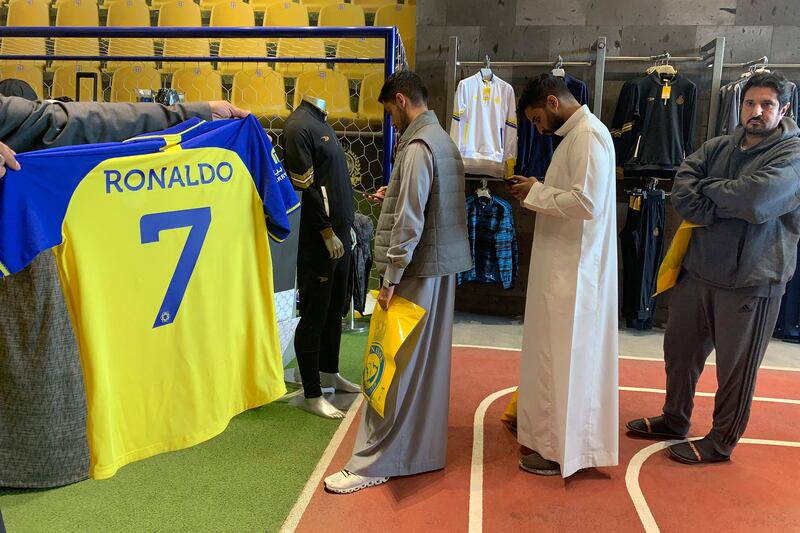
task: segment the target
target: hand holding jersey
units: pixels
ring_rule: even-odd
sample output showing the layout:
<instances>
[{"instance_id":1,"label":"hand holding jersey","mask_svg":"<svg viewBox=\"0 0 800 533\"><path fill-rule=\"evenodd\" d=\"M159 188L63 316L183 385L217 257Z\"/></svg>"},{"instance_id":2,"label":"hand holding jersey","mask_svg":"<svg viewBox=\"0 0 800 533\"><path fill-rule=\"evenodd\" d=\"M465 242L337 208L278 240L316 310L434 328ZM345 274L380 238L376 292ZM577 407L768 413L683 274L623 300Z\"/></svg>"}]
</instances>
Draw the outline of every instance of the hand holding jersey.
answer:
<instances>
[{"instance_id":1,"label":"hand holding jersey","mask_svg":"<svg viewBox=\"0 0 800 533\"><path fill-rule=\"evenodd\" d=\"M7 172L6 167L10 168L13 170L20 170L20 166L15 157L16 153L4 143L0 143L0 178L4 176Z\"/></svg>"},{"instance_id":2,"label":"hand holding jersey","mask_svg":"<svg viewBox=\"0 0 800 533\"><path fill-rule=\"evenodd\" d=\"M250 112L239 108L226 101L219 100L221 101L211 101L208 103L213 120L233 118L244 118L250 114Z\"/></svg>"}]
</instances>

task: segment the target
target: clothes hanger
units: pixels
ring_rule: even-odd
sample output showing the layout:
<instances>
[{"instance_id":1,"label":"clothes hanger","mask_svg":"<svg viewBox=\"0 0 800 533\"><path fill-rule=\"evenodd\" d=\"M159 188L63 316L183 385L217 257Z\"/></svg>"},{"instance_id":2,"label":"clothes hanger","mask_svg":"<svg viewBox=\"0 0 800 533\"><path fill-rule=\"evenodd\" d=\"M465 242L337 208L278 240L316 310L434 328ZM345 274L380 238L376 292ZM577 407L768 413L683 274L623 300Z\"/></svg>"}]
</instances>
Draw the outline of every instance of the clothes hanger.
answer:
<instances>
[{"instance_id":1,"label":"clothes hanger","mask_svg":"<svg viewBox=\"0 0 800 533\"><path fill-rule=\"evenodd\" d=\"M557 60L555 61L553 66L552 75L557 77L564 78L566 74L563 68L563 59L561 55L559 55Z\"/></svg>"},{"instance_id":2,"label":"clothes hanger","mask_svg":"<svg viewBox=\"0 0 800 533\"><path fill-rule=\"evenodd\" d=\"M485 57L484 67L480 69L481 78L485 81L491 81L493 78L493 73L491 69L491 63L488 54Z\"/></svg>"},{"instance_id":3,"label":"clothes hanger","mask_svg":"<svg viewBox=\"0 0 800 533\"><path fill-rule=\"evenodd\" d=\"M661 59L660 64L655 65L655 72L658 73L661 78L674 78L677 74L677 70L673 66L669 64L670 57L671 57L669 53L665 53L665 57Z\"/></svg>"},{"instance_id":4,"label":"clothes hanger","mask_svg":"<svg viewBox=\"0 0 800 533\"><path fill-rule=\"evenodd\" d=\"M477 188L475 193L478 198L482 198L491 199L491 193L488 187L488 179L481 179L480 185L478 189Z\"/></svg>"}]
</instances>

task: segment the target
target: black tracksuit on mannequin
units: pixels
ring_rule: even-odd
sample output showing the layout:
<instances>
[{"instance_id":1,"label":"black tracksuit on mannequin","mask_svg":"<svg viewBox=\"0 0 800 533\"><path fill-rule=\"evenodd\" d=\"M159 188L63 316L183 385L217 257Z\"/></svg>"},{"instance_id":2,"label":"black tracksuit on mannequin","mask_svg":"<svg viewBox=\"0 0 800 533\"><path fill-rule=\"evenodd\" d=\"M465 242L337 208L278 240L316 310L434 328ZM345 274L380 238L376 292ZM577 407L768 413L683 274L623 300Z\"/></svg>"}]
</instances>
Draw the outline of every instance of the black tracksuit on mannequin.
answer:
<instances>
[{"instance_id":1,"label":"black tracksuit on mannequin","mask_svg":"<svg viewBox=\"0 0 800 533\"><path fill-rule=\"evenodd\" d=\"M303 101L287 120L284 128L285 164L295 187L302 191L297 274L300 297L300 322L296 330L294 344L306 398L322 396L319 372L338 373L341 320L347 307L347 287L350 267L351 243L350 231L354 217L353 195L345 155L333 129L326 121L326 114L309 102ZM322 233L331 229L344 244L344 256L336 260L330 258Z\"/></svg>"}]
</instances>

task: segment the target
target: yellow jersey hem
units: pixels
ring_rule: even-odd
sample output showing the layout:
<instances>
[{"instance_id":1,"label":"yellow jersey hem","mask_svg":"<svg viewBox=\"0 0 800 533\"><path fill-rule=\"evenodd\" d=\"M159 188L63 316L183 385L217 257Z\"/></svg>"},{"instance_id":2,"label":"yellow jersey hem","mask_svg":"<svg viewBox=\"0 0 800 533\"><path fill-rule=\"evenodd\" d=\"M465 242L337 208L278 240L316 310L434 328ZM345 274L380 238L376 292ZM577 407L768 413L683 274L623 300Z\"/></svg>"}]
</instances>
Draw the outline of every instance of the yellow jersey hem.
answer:
<instances>
[{"instance_id":1,"label":"yellow jersey hem","mask_svg":"<svg viewBox=\"0 0 800 533\"><path fill-rule=\"evenodd\" d=\"M120 468L137 461L155 456L163 453L185 449L209 440L219 435L225 431L233 418L246 411L260 407L272 402L284 395L287 390L282 382L278 387L271 388L269 392L257 400L251 402L247 402L242 406L233 409L232 413L213 424L212 428L189 436L185 436L168 442L157 443L141 449L132 451L122 455L110 464L102 465L94 465L90 467L90 478L97 480L108 479L114 476Z\"/></svg>"}]
</instances>

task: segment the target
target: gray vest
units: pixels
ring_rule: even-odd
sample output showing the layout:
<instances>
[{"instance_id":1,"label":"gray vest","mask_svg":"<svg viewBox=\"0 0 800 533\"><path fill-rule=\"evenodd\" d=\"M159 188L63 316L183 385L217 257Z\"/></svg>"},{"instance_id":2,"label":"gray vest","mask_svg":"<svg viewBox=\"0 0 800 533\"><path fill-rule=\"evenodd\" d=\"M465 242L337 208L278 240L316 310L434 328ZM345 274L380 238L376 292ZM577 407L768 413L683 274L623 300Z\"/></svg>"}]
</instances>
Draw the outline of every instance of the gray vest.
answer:
<instances>
[{"instance_id":1,"label":"gray vest","mask_svg":"<svg viewBox=\"0 0 800 533\"><path fill-rule=\"evenodd\" d=\"M465 175L460 153L451 139L441 127L434 112L427 111L415 119L401 137L398 146L398 159L411 141L423 141L433 154L434 174L430 193L424 214L425 218L423 234L413 253L412 260L404 272L404 276L421 277L444 276L469 270L472 263L468 239L465 200ZM375 259L379 272L384 273L388 264L387 253L394 223L401 180L410 178L399 174L399 165L395 165L390 179L378 222L375 243Z\"/></svg>"}]
</instances>

